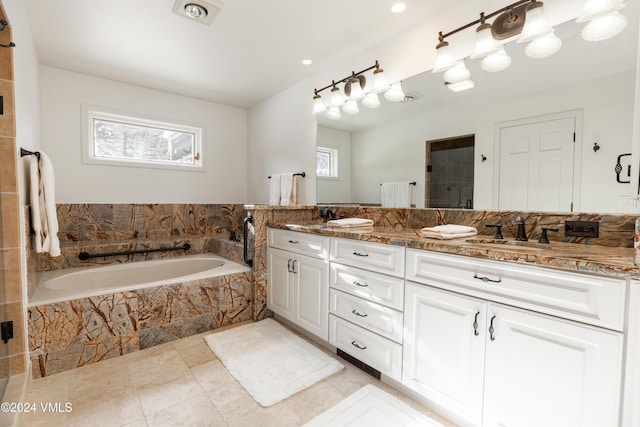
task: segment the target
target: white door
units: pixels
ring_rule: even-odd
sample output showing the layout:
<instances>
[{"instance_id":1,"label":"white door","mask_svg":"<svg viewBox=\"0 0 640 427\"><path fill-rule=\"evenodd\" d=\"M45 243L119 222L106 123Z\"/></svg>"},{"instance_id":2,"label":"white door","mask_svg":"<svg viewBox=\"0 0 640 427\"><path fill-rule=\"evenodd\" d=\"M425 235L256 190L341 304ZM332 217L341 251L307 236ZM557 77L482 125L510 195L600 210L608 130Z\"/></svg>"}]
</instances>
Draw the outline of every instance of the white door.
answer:
<instances>
[{"instance_id":1,"label":"white door","mask_svg":"<svg viewBox=\"0 0 640 427\"><path fill-rule=\"evenodd\" d=\"M486 302L481 300L439 290L426 286L407 282L405 288L405 328L403 364L403 384L426 398L449 416L470 425L480 425L482 420L482 411L486 326Z\"/></svg>"},{"instance_id":2,"label":"white door","mask_svg":"<svg viewBox=\"0 0 640 427\"><path fill-rule=\"evenodd\" d=\"M622 334L489 303L487 318L488 327L494 326L487 340L486 351L484 427L500 426L537 427L597 427L618 425L621 379L621 367L623 339Z\"/></svg>"},{"instance_id":3,"label":"white door","mask_svg":"<svg viewBox=\"0 0 640 427\"><path fill-rule=\"evenodd\" d=\"M502 210L572 211L572 206L575 136L575 116L500 128L499 141L500 156L499 169L499 193L498 208Z\"/></svg>"},{"instance_id":4,"label":"white door","mask_svg":"<svg viewBox=\"0 0 640 427\"><path fill-rule=\"evenodd\" d=\"M329 292L328 288L329 278L329 261L318 259L296 254L292 270L294 282L293 322L324 340L328 342L328 308Z\"/></svg>"},{"instance_id":5,"label":"white door","mask_svg":"<svg viewBox=\"0 0 640 427\"><path fill-rule=\"evenodd\" d=\"M268 248L268 268L267 301L267 308L289 320L293 320L293 302L294 304L292 277L290 272L294 257L292 253L274 248Z\"/></svg>"}]
</instances>

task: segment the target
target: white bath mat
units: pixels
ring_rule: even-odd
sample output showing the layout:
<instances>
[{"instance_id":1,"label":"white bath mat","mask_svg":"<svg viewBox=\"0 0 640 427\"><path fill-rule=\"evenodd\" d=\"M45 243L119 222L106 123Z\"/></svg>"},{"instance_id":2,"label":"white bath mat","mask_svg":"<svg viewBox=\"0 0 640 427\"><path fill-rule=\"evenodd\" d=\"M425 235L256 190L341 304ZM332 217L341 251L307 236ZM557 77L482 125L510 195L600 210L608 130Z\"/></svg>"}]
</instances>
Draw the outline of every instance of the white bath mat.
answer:
<instances>
[{"instance_id":1,"label":"white bath mat","mask_svg":"<svg viewBox=\"0 0 640 427\"><path fill-rule=\"evenodd\" d=\"M441 424L422 414L394 396L372 385L366 385L333 407L329 409L307 423L302 427L360 427L443 427Z\"/></svg>"},{"instance_id":2,"label":"white bath mat","mask_svg":"<svg viewBox=\"0 0 640 427\"><path fill-rule=\"evenodd\" d=\"M306 388L344 368L342 364L271 319L266 319L261 321L248 324L206 336L205 341L232 375L259 404L266 407L274 404L301 390Z\"/></svg>"}]
</instances>

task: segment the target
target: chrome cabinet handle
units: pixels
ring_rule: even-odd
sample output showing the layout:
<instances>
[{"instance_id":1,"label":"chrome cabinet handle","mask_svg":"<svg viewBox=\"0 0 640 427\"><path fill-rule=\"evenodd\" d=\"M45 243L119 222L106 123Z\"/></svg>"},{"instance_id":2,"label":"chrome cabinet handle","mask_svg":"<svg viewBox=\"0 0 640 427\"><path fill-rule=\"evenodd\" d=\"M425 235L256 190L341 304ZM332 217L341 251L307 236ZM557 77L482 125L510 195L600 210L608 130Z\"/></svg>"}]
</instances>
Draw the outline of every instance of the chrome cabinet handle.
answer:
<instances>
[{"instance_id":1,"label":"chrome cabinet handle","mask_svg":"<svg viewBox=\"0 0 640 427\"><path fill-rule=\"evenodd\" d=\"M351 342L352 345L357 348L363 350L367 348L366 346L361 345L354 340L354 341Z\"/></svg>"},{"instance_id":2,"label":"chrome cabinet handle","mask_svg":"<svg viewBox=\"0 0 640 427\"><path fill-rule=\"evenodd\" d=\"M477 320L480 313L480 311L478 311L475 315L475 316L473 324L474 331L474 335L477 336L479 335L478 328L479 325L478 324Z\"/></svg>"},{"instance_id":3,"label":"chrome cabinet handle","mask_svg":"<svg viewBox=\"0 0 640 427\"><path fill-rule=\"evenodd\" d=\"M296 244L300 242L298 241L292 240L288 240L289 243Z\"/></svg>"},{"instance_id":4,"label":"chrome cabinet handle","mask_svg":"<svg viewBox=\"0 0 640 427\"><path fill-rule=\"evenodd\" d=\"M353 314L360 317L366 317L369 316L365 313L363 314L361 313L355 309L352 310L352 314Z\"/></svg>"},{"instance_id":5,"label":"chrome cabinet handle","mask_svg":"<svg viewBox=\"0 0 640 427\"><path fill-rule=\"evenodd\" d=\"M493 341L495 340L495 338L494 334L495 330L493 324L494 320L496 316L495 315L491 318L489 330L490 334L490 340Z\"/></svg>"},{"instance_id":6,"label":"chrome cabinet handle","mask_svg":"<svg viewBox=\"0 0 640 427\"><path fill-rule=\"evenodd\" d=\"M353 285L361 287L368 287L368 284L359 282L356 280L355 279L352 283Z\"/></svg>"},{"instance_id":7,"label":"chrome cabinet handle","mask_svg":"<svg viewBox=\"0 0 640 427\"><path fill-rule=\"evenodd\" d=\"M366 253L360 253L356 251L354 251L353 254L354 255L362 257L367 257L370 256Z\"/></svg>"},{"instance_id":8,"label":"chrome cabinet handle","mask_svg":"<svg viewBox=\"0 0 640 427\"><path fill-rule=\"evenodd\" d=\"M484 282L500 283L501 282L501 278L500 278L497 280L491 279L487 277L483 276L479 276L476 274L474 274L473 278L476 279L480 280Z\"/></svg>"}]
</instances>

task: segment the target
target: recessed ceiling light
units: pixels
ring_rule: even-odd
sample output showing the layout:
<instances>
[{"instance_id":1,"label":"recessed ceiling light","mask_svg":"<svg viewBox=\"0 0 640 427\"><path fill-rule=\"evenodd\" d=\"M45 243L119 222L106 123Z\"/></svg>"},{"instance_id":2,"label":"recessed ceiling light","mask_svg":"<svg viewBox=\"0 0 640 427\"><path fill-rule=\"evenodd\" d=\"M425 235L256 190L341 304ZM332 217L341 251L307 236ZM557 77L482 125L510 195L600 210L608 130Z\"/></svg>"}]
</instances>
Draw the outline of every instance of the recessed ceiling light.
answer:
<instances>
[{"instance_id":1,"label":"recessed ceiling light","mask_svg":"<svg viewBox=\"0 0 640 427\"><path fill-rule=\"evenodd\" d=\"M312 64L312 60L308 59L304 59L303 61L302 59L302 64L305 65L310 65Z\"/></svg>"},{"instance_id":2,"label":"recessed ceiling light","mask_svg":"<svg viewBox=\"0 0 640 427\"><path fill-rule=\"evenodd\" d=\"M391 11L394 13L399 13L403 12L406 8L406 5L403 3L396 3L392 6Z\"/></svg>"},{"instance_id":3,"label":"recessed ceiling light","mask_svg":"<svg viewBox=\"0 0 640 427\"><path fill-rule=\"evenodd\" d=\"M219 0L175 0L173 8L173 12L190 20L207 25L211 24L215 17L224 4Z\"/></svg>"},{"instance_id":4,"label":"recessed ceiling light","mask_svg":"<svg viewBox=\"0 0 640 427\"><path fill-rule=\"evenodd\" d=\"M202 19L204 18L209 14L206 8L198 4L192 3L187 3L184 7L185 14L194 19Z\"/></svg>"}]
</instances>

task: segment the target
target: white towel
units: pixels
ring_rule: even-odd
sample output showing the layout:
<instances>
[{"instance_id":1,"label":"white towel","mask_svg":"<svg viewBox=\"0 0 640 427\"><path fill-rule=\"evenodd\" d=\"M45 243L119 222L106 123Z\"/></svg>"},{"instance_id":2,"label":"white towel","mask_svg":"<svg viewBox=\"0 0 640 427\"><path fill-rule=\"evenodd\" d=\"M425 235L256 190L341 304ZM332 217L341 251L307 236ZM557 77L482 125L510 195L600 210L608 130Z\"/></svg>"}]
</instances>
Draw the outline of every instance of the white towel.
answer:
<instances>
[{"instance_id":1,"label":"white towel","mask_svg":"<svg viewBox=\"0 0 640 427\"><path fill-rule=\"evenodd\" d=\"M409 181L405 182L399 182L395 183L395 198L394 207L399 208L409 208L411 200L411 187Z\"/></svg>"},{"instance_id":2,"label":"white towel","mask_svg":"<svg viewBox=\"0 0 640 427\"><path fill-rule=\"evenodd\" d=\"M281 174L272 174L270 182L270 198L269 205L280 205L281 178Z\"/></svg>"},{"instance_id":3,"label":"white towel","mask_svg":"<svg viewBox=\"0 0 640 427\"><path fill-rule=\"evenodd\" d=\"M52 163L44 153L40 151L40 160L34 154L30 160L30 192L32 224L35 234L35 241L36 253L47 252L53 257L60 256L60 243L57 235L58 231L58 227L57 214L55 202L55 180Z\"/></svg>"},{"instance_id":4,"label":"white towel","mask_svg":"<svg viewBox=\"0 0 640 427\"><path fill-rule=\"evenodd\" d=\"M381 201L382 207L395 207L395 197L396 189L395 183L391 182L386 182L381 184Z\"/></svg>"},{"instance_id":5,"label":"white towel","mask_svg":"<svg viewBox=\"0 0 640 427\"><path fill-rule=\"evenodd\" d=\"M327 225L333 227L345 228L364 227L371 227L374 225L374 221L370 219L362 218L344 218L346 219L331 220L327 222Z\"/></svg>"},{"instance_id":6,"label":"white towel","mask_svg":"<svg viewBox=\"0 0 640 427\"><path fill-rule=\"evenodd\" d=\"M281 174L280 205L285 206L296 205L297 199L297 190L295 178L292 172L285 174Z\"/></svg>"},{"instance_id":7,"label":"white towel","mask_svg":"<svg viewBox=\"0 0 640 427\"><path fill-rule=\"evenodd\" d=\"M425 227L420 230L420 235L424 237L440 239L449 239L476 236L478 232L476 228L467 226L452 224L447 224L433 227Z\"/></svg>"}]
</instances>

